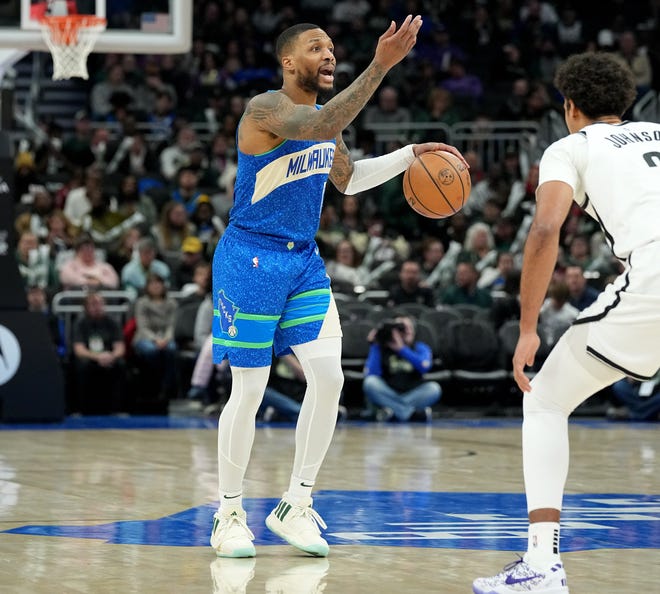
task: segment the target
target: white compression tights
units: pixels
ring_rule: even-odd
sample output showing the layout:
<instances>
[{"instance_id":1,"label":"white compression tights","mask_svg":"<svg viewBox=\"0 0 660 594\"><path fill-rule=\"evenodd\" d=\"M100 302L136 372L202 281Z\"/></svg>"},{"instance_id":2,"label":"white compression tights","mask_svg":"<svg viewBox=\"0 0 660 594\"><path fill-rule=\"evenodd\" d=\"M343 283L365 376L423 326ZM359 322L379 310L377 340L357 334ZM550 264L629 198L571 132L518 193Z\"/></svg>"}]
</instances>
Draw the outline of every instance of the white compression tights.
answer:
<instances>
[{"instance_id":1,"label":"white compression tights","mask_svg":"<svg viewBox=\"0 0 660 594\"><path fill-rule=\"evenodd\" d=\"M528 511L546 508L561 510L563 493L568 472L569 460L568 417L576 407L592 395L621 378L623 374L592 357L586 351L587 325L579 325L569 328L551 352L538 374L532 380L532 391L523 396L523 410L524 416L522 442L523 446L523 465Z\"/></svg>"},{"instance_id":2,"label":"white compression tights","mask_svg":"<svg viewBox=\"0 0 660 594\"><path fill-rule=\"evenodd\" d=\"M218 460L220 493L238 493L242 491L242 483L249 460L255 434L255 418L269 378L270 367L254 368L231 367L232 385L230 396L220 415L218 429Z\"/></svg>"},{"instance_id":3,"label":"white compression tights","mask_svg":"<svg viewBox=\"0 0 660 594\"><path fill-rule=\"evenodd\" d=\"M336 422L339 399L343 382L343 373L341 367L341 338L326 338L295 346L293 350L303 368L307 383L307 387L296 429L296 447L293 474L309 480L314 481L330 444ZM238 493L242 491L243 481L255 435L255 419L269 376L270 367L252 368L232 367L232 388L230 396L220 416L218 438L219 485L221 493Z\"/></svg>"},{"instance_id":4,"label":"white compression tights","mask_svg":"<svg viewBox=\"0 0 660 594\"><path fill-rule=\"evenodd\" d=\"M302 366L308 383L296 428L296 442L293 475L314 482L329 447L335 428L340 397L344 379L341 363L341 338L327 338L292 347Z\"/></svg>"}]
</instances>

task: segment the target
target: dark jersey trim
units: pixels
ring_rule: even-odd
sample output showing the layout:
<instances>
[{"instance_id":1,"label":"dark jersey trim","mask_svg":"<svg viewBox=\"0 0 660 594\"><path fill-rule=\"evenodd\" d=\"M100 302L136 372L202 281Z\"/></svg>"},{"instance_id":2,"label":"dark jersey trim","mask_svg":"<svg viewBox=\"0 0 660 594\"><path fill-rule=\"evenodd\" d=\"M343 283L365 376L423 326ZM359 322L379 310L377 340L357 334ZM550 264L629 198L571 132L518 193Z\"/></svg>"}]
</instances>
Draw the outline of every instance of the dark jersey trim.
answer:
<instances>
[{"instance_id":1,"label":"dark jersey trim","mask_svg":"<svg viewBox=\"0 0 660 594\"><path fill-rule=\"evenodd\" d=\"M614 301L604 309L601 313L591 316L589 316L575 320L573 324L574 325L582 324L597 321L602 319L606 316L608 312L615 308L621 301L621 293L625 292L630 283L629 276L631 270L627 270L625 277L625 283L620 289L616 291L616 297Z\"/></svg>"},{"instance_id":2,"label":"dark jersey trim","mask_svg":"<svg viewBox=\"0 0 660 594\"><path fill-rule=\"evenodd\" d=\"M648 376L644 376L636 373L624 367L613 362L603 355L591 347L587 345L587 352L605 364L624 373L625 375L637 380L642 381L651 379L655 374Z\"/></svg>"}]
</instances>

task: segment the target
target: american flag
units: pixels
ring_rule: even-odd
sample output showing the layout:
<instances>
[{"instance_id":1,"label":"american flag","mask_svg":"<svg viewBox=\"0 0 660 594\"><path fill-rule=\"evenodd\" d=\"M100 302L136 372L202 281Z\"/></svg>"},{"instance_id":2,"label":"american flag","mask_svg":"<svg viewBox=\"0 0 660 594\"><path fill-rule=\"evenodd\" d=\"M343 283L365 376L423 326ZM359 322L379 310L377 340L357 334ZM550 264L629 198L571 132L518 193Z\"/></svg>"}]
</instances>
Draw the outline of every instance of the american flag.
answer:
<instances>
[{"instance_id":1,"label":"american flag","mask_svg":"<svg viewBox=\"0 0 660 594\"><path fill-rule=\"evenodd\" d=\"M141 14L141 30L145 32L160 33L171 33L170 24L170 15L167 13L146 12Z\"/></svg>"}]
</instances>

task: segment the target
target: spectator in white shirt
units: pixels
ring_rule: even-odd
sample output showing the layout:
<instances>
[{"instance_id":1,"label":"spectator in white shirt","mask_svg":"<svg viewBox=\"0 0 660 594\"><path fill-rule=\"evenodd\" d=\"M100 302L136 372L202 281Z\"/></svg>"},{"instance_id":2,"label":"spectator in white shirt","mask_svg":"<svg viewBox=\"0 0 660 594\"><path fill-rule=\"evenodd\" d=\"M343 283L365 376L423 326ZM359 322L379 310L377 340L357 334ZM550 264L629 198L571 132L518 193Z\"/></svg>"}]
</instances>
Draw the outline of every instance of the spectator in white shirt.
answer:
<instances>
[{"instance_id":1,"label":"spectator in white shirt","mask_svg":"<svg viewBox=\"0 0 660 594\"><path fill-rule=\"evenodd\" d=\"M73 189L67 194L64 205L64 213L71 223L80 227L84 218L91 210L91 203L88 196L89 191L101 188L103 177L103 173L101 169L92 165L85 171L85 185Z\"/></svg>"},{"instance_id":2,"label":"spectator in white shirt","mask_svg":"<svg viewBox=\"0 0 660 594\"><path fill-rule=\"evenodd\" d=\"M539 326L548 347L553 346L561 336L571 325L580 311L568 302L570 295L568 287L564 281L555 281L549 287L547 297L540 311Z\"/></svg>"},{"instance_id":3,"label":"spectator in white shirt","mask_svg":"<svg viewBox=\"0 0 660 594\"><path fill-rule=\"evenodd\" d=\"M189 160L189 153L199 144L197 138L195 131L189 127L182 127L177 135L176 143L164 149L160 155L160 167L162 175L169 181L173 181L177 173L181 167L188 164Z\"/></svg>"}]
</instances>

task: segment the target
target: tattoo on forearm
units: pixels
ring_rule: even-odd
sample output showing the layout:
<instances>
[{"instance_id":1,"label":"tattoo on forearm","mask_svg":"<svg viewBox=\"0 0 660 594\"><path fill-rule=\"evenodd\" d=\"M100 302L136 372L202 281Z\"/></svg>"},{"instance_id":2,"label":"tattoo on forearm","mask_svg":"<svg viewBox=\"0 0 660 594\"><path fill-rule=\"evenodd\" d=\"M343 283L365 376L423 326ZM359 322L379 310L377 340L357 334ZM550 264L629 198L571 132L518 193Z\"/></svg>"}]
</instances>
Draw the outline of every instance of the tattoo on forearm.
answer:
<instances>
[{"instance_id":1,"label":"tattoo on forearm","mask_svg":"<svg viewBox=\"0 0 660 594\"><path fill-rule=\"evenodd\" d=\"M331 174L331 180L335 186L342 191L346 188L353 172L353 166L349 151L344 142L341 141L337 142Z\"/></svg>"},{"instance_id":2,"label":"tattoo on forearm","mask_svg":"<svg viewBox=\"0 0 660 594\"><path fill-rule=\"evenodd\" d=\"M384 78L386 70L373 62L352 84L327 103L319 112L312 107L294 104L282 93L271 93L248 105L245 113L260 129L269 130L273 134L287 138L307 138L326 139L336 137L346 126L352 122L366 104Z\"/></svg>"},{"instance_id":3,"label":"tattoo on forearm","mask_svg":"<svg viewBox=\"0 0 660 594\"><path fill-rule=\"evenodd\" d=\"M386 73L382 67L372 63L352 84L340 93L332 100L325 105L323 111L323 119L325 119L330 123L340 124L340 130L343 130L360 112L381 83Z\"/></svg>"}]
</instances>

